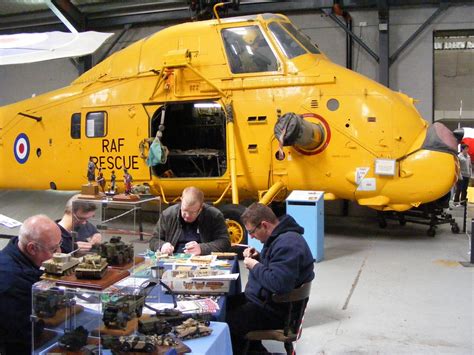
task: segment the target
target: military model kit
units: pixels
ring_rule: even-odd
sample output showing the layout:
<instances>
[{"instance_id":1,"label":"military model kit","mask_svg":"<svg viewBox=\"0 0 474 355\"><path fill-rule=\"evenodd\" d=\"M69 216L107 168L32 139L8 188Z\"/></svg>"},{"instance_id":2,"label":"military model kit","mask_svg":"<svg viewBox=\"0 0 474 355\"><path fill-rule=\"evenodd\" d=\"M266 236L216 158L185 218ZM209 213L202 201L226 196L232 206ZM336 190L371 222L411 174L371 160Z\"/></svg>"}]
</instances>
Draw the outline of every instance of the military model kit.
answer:
<instances>
[{"instance_id":1,"label":"military model kit","mask_svg":"<svg viewBox=\"0 0 474 355\"><path fill-rule=\"evenodd\" d=\"M157 336L151 335L152 336L144 335L118 336L105 335L101 335L102 347L110 349L114 351L125 352L144 352L149 353L154 352L159 344L160 340ZM170 337L169 343L172 347L176 342Z\"/></svg>"},{"instance_id":2,"label":"military model kit","mask_svg":"<svg viewBox=\"0 0 474 355\"><path fill-rule=\"evenodd\" d=\"M47 274L61 276L65 275L69 275L73 273L76 266L80 263L80 259L72 257L71 253L65 254L67 253L54 253L52 259L47 260L42 263L42 266Z\"/></svg>"},{"instance_id":3,"label":"military model kit","mask_svg":"<svg viewBox=\"0 0 474 355\"><path fill-rule=\"evenodd\" d=\"M209 322L202 322L192 318L189 318L180 325L174 328L174 332L178 338L182 339L182 340L195 338L207 336L211 334L213 330L209 326Z\"/></svg>"},{"instance_id":4,"label":"military model kit","mask_svg":"<svg viewBox=\"0 0 474 355\"><path fill-rule=\"evenodd\" d=\"M59 309L65 308L71 306L75 304L72 294L68 293L63 290L56 287L46 290L41 291L33 295L33 303L34 313L38 316L44 318L50 318L54 316Z\"/></svg>"},{"instance_id":5,"label":"military model kit","mask_svg":"<svg viewBox=\"0 0 474 355\"><path fill-rule=\"evenodd\" d=\"M58 345L68 350L77 351L86 345L87 345L87 338L88 340L89 331L82 326L80 326L75 329L71 331L66 331L63 336L60 337L58 341Z\"/></svg>"},{"instance_id":6,"label":"military model kit","mask_svg":"<svg viewBox=\"0 0 474 355\"><path fill-rule=\"evenodd\" d=\"M212 317L212 313L190 314L185 314L176 309L165 309L148 318L138 320L138 332L145 334L157 334L155 335L165 334L171 332L175 326L179 326L189 319L193 319L207 326L209 325Z\"/></svg>"},{"instance_id":7,"label":"military model kit","mask_svg":"<svg viewBox=\"0 0 474 355\"><path fill-rule=\"evenodd\" d=\"M108 264L106 259L101 257L100 255L95 255L92 254L83 256L83 261L76 267L75 272L76 278L81 279L100 279L104 276L107 271Z\"/></svg>"},{"instance_id":8,"label":"military model kit","mask_svg":"<svg viewBox=\"0 0 474 355\"><path fill-rule=\"evenodd\" d=\"M126 328L128 321L136 317L141 317L146 295L140 294L142 295L125 295L114 301L104 304L103 308L104 310L102 319L106 327L113 329L122 329Z\"/></svg>"},{"instance_id":9,"label":"military model kit","mask_svg":"<svg viewBox=\"0 0 474 355\"><path fill-rule=\"evenodd\" d=\"M132 262L134 257L134 248L132 243L125 243L122 241L120 236L112 236L110 241L102 243L96 247L96 251L98 248L98 253L102 257L107 259L108 264L114 266L118 266L126 264Z\"/></svg>"}]
</instances>

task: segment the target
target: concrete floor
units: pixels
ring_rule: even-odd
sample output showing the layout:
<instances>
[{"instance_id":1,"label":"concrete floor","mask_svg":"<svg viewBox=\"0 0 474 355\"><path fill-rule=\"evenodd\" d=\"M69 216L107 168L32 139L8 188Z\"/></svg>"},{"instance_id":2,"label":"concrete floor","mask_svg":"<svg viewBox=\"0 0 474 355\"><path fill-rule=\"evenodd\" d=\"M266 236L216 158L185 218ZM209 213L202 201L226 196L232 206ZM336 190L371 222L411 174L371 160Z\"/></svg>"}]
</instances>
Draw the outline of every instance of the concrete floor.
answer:
<instances>
[{"instance_id":1,"label":"concrete floor","mask_svg":"<svg viewBox=\"0 0 474 355\"><path fill-rule=\"evenodd\" d=\"M461 266L458 262L469 260L468 250L469 244L466 234L452 234L449 225L439 226L435 238L426 236L426 226L408 224L402 227L396 222L390 221L387 229L380 229L376 220L358 217L327 217L325 223L325 258L322 262L315 264L316 278L312 286L312 293L305 317L302 337L296 344L297 354L344 354L348 353L415 354L474 354L473 316L474 269ZM44 213L53 218L60 218L65 201L74 193L48 191L44 192L0 191L0 213L21 221L32 214ZM265 342L266 347L273 352L283 352L283 347L279 343ZM462 228L462 210L458 209L452 211ZM0 234L16 234L16 230L0 227ZM138 243L135 248L139 250L146 248L146 244ZM474 207L469 207L469 217L474 217ZM241 267L243 281L247 278L245 268ZM0 240L0 247L4 246L6 240Z\"/></svg>"}]
</instances>

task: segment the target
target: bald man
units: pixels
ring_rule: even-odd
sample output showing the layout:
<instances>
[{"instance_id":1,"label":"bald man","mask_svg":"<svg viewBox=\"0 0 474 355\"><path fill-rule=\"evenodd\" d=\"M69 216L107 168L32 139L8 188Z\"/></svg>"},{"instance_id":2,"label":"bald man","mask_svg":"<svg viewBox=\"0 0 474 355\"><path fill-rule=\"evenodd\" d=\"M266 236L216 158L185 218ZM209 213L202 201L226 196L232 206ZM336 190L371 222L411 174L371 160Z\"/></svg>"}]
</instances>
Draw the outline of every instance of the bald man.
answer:
<instances>
[{"instance_id":1,"label":"bald man","mask_svg":"<svg viewBox=\"0 0 474 355\"><path fill-rule=\"evenodd\" d=\"M30 319L32 299L31 290L33 284L39 280L43 272L39 269L42 262L52 258L54 252L60 252L61 242L61 235L60 230L56 223L45 215L36 215L25 220L20 229L18 237L12 238L5 248L0 253L0 354L4 355L9 354L31 354L31 324Z\"/></svg>"},{"instance_id":2,"label":"bald man","mask_svg":"<svg viewBox=\"0 0 474 355\"><path fill-rule=\"evenodd\" d=\"M214 252L224 252L230 250L230 242L226 224L223 214L217 209L204 203L204 195L202 191L195 187L188 187L183 190L180 203L172 206L163 211L155 228L152 239L150 241L150 248L167 254L178 253L187 253L195 255L205 255Z\"/></svg>"}]
</instances>

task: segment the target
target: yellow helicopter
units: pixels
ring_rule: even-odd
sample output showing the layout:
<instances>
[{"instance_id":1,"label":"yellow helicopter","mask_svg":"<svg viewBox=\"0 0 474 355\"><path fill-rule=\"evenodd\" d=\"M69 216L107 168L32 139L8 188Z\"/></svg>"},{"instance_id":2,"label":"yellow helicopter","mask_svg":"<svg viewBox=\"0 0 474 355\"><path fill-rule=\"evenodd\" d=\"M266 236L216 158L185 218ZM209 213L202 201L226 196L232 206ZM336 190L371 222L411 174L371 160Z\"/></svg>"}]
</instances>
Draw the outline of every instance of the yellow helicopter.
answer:
<instances>
[{"instance_id":1,"label":"yellow helicopter","mask_svg":"<svg viewBox=\"0 0 474 355\"><path fill-rule=\"evenodd\" d=\"M0 188L12 188L77 190L86 180L87 167L90 157L108 180L113 170L120 178L122 170L127 168L135 183L148 184L152 193L158 195L167 203L175 201L185 186L196 186L230 218L229 229L233 243L245 241L245 231L238 222L243 208L241 201L258 200L264 204L283 200L291 190L323 190L326 200L347 199L380 211L403 211L437 199L446 194L457 180L456 138L442 124L429 125L416 110L413 99L402 93L395 92L363 76L333 63L285 16L277 14L262 14L181 24L166 28L114 54L79 77L67 87L0 108Z\"/></svg>"}]
</instances>

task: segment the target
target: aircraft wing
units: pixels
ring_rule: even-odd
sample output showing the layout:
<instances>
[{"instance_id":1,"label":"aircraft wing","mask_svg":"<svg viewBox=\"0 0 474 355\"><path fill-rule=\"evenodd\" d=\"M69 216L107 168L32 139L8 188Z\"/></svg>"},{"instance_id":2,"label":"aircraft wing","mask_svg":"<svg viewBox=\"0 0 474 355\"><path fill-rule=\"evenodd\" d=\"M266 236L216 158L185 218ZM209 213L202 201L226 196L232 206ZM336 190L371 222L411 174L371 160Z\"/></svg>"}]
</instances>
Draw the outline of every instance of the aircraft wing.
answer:
<instances>
[{"instance_id":1,"label":"aircraft wing","mask_svg":"<svg viewBox=\"0 0 474 355\"><path fill-rule=\"evenodd\" d=\"M78 33L74 33L55 31L54 32L34 33L25 33L9 35L0 35L0 65L6 65L28 63L36 62L60 58L74 57L78 57L90 54L96 51L113 33L106 33L90 31Z\"/></svg>"}]
</instances>

